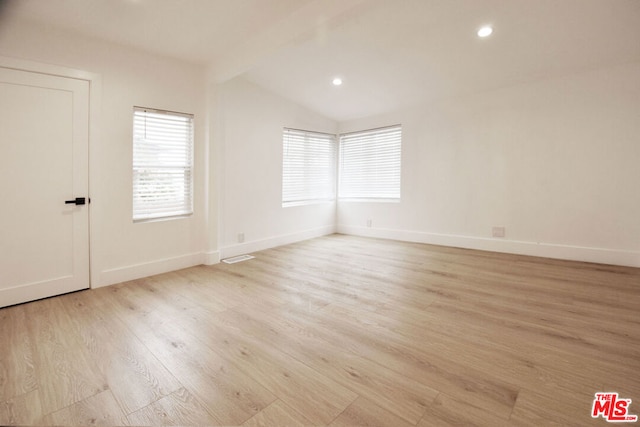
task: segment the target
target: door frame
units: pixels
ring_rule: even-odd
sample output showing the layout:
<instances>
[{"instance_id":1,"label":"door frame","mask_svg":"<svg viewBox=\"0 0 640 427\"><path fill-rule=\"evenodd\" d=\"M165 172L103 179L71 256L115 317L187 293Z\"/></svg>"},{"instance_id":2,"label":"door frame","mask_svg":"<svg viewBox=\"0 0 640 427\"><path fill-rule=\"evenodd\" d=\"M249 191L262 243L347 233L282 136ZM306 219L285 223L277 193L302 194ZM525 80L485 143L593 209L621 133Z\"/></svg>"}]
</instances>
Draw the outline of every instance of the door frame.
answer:
<instances>
[{"instance_id":1,"label":"door frame","mask_svg":"<svg viewBox=\"0 0 640 427\"><path fill-rule=\"evenodd\" d=\"M91 149L97 146L99 139L99 131L102 78L100 74L77 69L70 68L0 55L0 67L16 70L87 81L89 86L88 149L89 156L88 161L88 192L87 197L91 197L92 193L93 171L96 160L93 154L96 150ZM96 264L95 253L96 255L95 245L94 209L89 208L89 237L89 288L93 288L93 285L99 283L97 269L93 268Z\"/></svg>"}]
</instances>

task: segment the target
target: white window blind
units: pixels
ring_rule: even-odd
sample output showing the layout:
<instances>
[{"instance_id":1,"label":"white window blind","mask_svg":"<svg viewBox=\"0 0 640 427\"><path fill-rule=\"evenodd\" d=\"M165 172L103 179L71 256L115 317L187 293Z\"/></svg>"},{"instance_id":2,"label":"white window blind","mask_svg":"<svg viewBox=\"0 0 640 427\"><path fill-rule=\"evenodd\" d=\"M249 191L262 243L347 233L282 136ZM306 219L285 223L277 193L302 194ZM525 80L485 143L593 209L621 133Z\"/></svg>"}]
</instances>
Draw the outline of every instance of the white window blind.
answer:
<instances>
[{"instance_id":1,"label":"white window blind","mask_svg":"<svg viewBox=\"0 0 640 427\"><path fill-rule=\"evenodd\" d=\"M345 199L400 199L401 161L401 125L388 127L345 134L340 135L339 193L339 197Z\"/></svg>"},{"instance_id":2,"label":"white window blind","mask_svg":"<svg viewBox=\"0 0 640 427\"><path fill-rule=\"evenodd\" d=\"M283 170L282 201L284 206L330 200L335 199L336 151L336 144L335 135L308 131L284 128L283 133Z\"/></svg>"},{"instance_id":3,"label":"white window blind","mask_svg":"<svg viewBox=\"0 0 640 427\"><path fill-rule=\"evenodd\" d=\"M133 154L133 221L188 215L193 213L193 115L155 110L146 108L134 107Z\"/></svg>"}]
</instances>

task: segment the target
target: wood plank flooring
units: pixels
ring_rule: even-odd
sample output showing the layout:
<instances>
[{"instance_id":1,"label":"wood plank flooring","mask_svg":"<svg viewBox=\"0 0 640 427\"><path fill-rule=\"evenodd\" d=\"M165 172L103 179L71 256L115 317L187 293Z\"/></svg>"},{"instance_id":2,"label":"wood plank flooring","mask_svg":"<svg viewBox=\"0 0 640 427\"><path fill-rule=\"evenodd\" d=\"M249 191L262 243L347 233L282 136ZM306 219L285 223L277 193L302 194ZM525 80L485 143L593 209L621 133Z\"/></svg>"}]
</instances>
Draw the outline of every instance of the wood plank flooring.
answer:
<instances>
[{"instance_id":1,"label":"wood plank flooring","mask_svg":"<svg viewBox=\"0 0 640 427\"><path fill-rule=\"evenodd\" d=\"M614 391L631 400L630 413L640 415L640 269L561 261L339 235L333 235L255 253L256 259L230 265L202 266L102 288L0 309L0 425L207 425L286 426L327 425L419 426L472 425L486 426L607 425L605 420L590 417L595 392Z\"/></svg>"}]
</instances>

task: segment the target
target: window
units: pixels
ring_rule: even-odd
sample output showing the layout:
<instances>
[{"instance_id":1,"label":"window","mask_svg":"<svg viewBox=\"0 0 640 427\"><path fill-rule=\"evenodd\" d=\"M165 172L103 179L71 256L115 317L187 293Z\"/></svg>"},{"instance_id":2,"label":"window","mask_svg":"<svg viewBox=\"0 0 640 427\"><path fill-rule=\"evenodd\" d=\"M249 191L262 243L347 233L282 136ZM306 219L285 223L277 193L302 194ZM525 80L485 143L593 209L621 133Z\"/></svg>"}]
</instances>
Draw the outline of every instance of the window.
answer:
<instances>
[{"instance_id":1,"label":"window","mask_svg":"<svg viewBox=\"0 0 640 427\"><path fill-rule=\"evenodd\" d=\"M133 154L133 220L137 221L180 216L193 214L193 115L134 107Z\"/></svg>"},{"instance_id":2,"label":"window","mask_svg":"<svg viewBox=\"0 0 640 427\"><path fill-rule=\"evenodd\" d=\"M401 125L389 127L356 132L340 135L339 197L345 199L400 200L401 162Z\"/></svg>"},{"instance_id":3,"label":"window","mask_svg":"<svg viewBox=\"0 0 640 427\"><path fill-rule=\"evenodd\" d=\"M332 200L335 198L336 153L336 146L335 135L308 131L284 128L283 133L283 181L282 202L284 206Z\"/></svg>"}]
</instances>

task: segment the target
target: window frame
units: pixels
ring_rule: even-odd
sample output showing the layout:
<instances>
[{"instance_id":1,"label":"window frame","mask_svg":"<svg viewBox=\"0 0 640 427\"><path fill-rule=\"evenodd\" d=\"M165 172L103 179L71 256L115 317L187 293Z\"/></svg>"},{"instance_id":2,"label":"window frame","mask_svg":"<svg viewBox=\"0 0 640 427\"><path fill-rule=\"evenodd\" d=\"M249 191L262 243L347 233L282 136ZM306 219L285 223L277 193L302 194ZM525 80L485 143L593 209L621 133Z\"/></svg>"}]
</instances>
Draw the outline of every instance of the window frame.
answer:
<instances>
[{"instance_id":1,"label":"window frame","mask_svg":"<svg viewBox=\"0 0 640 427\"><path fill-rule=\"evenodd\" d=\"M287 207L332 202L336 200L337 166L337 138L335 134L284 127L282 135L282 191L281 195L282 207ZM302 189L294 190L296 183L291 185L289 181L295 173L302 174ZM319 174L325 175L324 188L317 192L312 191L314 187L318 187L316 180ZM302 156L288 156L288 153L295 149L300 150L302 148L303 152ZM328 143L329 150L317 145L322 143ZM325 156L320 165L318 161L318 156ZM305 163L291 164L301 160ZM318 170L322 168L327 169L322 173ZM316 146L309 145L310 142L315 142ZM303 143L302 147L293 145ZM309 167L316 163L313 169Z\"/></svg>"},{"instance_id":2,"label":"window frame","mask_svg":"<svg viewBox=\"0 0 640 427\"><path fill-rule=\"evenodd\" d=\"M387 202L396 203L401 201L402 147L402 124L388 126L339 134L338 177L338 184L337 197L339 201L376 202ZM360 180L359 184L355 185L350 188L345 188L345 180L354 180L353 176L344 176L347 172L358 176L354 177ZM375 188L369 187L390 178L394 181L390 185L386 183L381 187ZM357 162L359 171L355 174L353 165L345 166L345 161ZM345 147L346 143L360 144L360 147ZM370 168L368 172L361 171L366 166ZM365 147L371 144L375 144L372 149ZM393 136L397 133L397 138Z\"/></svg>"},{"instance_id":3,"label":"window frame","mask_svg":"<svg viewBox=\"0 0 640 427\"><path fill-rule=\"evenodd\" d=\"M133 106L132 173L132 218L134 223L184 218L194 214L194 138L195 118L193 114L145 107ZM147 181L146 186L151 182L172 186L172 190L183 197L169 197L163 204L161 192L142 191L146 183L140 179L142 174L153 176ZM139 126L151 126L149 130L162 133L156 137L141 138ZM145 197L156 198L155 204L141 202ZM160 161L158 157L165 157L165 161ZM179 123L184 120L184 125ZM144 131L146 136L147 127Z\"/></svg>"}]
</instances>

